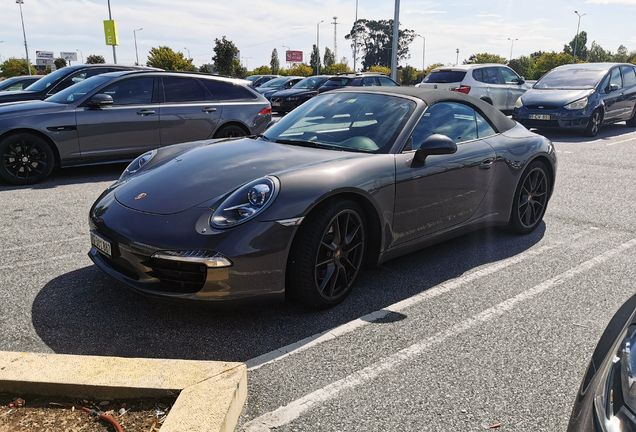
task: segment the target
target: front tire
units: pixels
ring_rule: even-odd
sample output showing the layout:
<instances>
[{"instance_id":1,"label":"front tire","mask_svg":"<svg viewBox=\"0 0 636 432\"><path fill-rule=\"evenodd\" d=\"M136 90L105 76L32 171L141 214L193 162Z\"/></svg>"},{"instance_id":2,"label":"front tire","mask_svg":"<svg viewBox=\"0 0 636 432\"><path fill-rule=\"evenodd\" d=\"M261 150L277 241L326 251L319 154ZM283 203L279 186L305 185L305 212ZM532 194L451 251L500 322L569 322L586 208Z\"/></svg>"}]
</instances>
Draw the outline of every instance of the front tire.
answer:
<instances>
[{"instance_id":1,"label":"front tire","mask_svg":"<svg viewBox=\"0 0 636 432\"><path fill-rule=\"evenodd\" d=\"M584 135L590 137L595 137L598 133L599 130L602 123L603 117L602 113L600 109L596 109L592 114L589 121L587 126L584 132Z\"/></svg>"},{"instance_id":2,"label":"front tire","mask_svg":"<svg viewBox=\"0 0 636 432\"><path fill-rule=\"evenodd\" d=\"M509 227L511 231L520 234L527 234L535 230L542 220L547 206L550 189L549 175L544 164L538 160L529 165L523 173L514 196L513 206L510 219Z\"/></svg>"},{"instance_id":3,"label":"front tire","mask_svg":"<svg viewBox=\"0 0 636 432\"><path fill-rule=\"evenodd\" d=\"M352 290L363 263L367 235L366 222L362 208L355 202L344 199L338 199L328 203L321 208L310 218L304 222L290 254L287 277L287 291L293 299L313 308L322 309L335 306L346 298Z\"/></svg>"},{"instance_id":4,"label":"front tire","mask_svg":"<svg viewBox=\"0 0 636 432\"><path fill-rule=\"evenodd\" d=\"M53 169L55 160L54 154L49 144L43 139L35 135L27 133L19 133L7 137L0 141L0 177L10 183L17 185L28 185L37 183L49 176Z\"/></svg>"}]
</instances>

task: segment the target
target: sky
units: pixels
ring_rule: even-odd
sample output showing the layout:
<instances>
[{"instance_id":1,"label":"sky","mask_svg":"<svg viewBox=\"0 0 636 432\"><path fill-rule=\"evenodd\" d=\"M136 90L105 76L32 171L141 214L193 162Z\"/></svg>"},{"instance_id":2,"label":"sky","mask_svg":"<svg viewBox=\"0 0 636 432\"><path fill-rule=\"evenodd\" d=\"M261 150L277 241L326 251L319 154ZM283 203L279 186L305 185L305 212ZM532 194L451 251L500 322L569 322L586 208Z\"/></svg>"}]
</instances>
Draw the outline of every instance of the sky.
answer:
<instances>
[{"instance_id":1,"label":"sky","mask_svg":"<svg viewBox=\"0 0 636 432\"><path fill-rule=\"evenodd\" d=\"M144 64L152 47L167 46L191 58L196 66L212 62L215 39L225 37L233 42L240 51L242 64L250 70L262 65L269 65L273 48L277 50L282 66L286 48L304 52L306 62L319 33L319 44L322 56L325 46L334 51L334 27L337 32L337 58L347 57L349 67L353 67L352 44L343 37L351 30L356 15L356 0L235 0L229 1L207 0L110 0L112 18L117 21L120 43L116 48L117 64L135 64L134 30L144 28L136 32L139 61ZM422 69L423 60L427 66L436 63L449 64L461 63L472 54L487 52L509 58L511 50L513 58L539 51L559 51L575 36L579 19L575 10L584 15L580 20L580 30L588 33L588 49L593 41L614 53L622 43L629 51L636 50L636 0L584 0L580 1L546 0L522 1L498 0L456 0L436 1L400 0L399 19L402 29L409 29L424 37L416 37L410 47L410 58L400 63ZM109 64L113 62L113 48L105 44L103 21L108 19L108 0L24 0L22 7L30 60L36 58L36 51L53 51L57 58L61 52L77 51L79 63L90 54L101 54ZM24 58L25 52L19 5L13 0L0 0L0 62L12 57ZM358 0L358 18L372 20L393 19L395 0Z\"/></svg>"}]
</instances>

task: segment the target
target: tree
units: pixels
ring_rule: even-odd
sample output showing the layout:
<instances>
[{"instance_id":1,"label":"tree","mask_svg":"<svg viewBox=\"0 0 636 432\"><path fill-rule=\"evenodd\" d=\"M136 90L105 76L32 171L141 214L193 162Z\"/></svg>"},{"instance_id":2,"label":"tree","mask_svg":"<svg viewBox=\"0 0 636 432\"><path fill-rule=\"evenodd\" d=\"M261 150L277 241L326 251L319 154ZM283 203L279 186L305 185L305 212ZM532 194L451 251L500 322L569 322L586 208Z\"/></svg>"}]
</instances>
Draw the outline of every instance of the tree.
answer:
<instances>
[{"instance_id":1,"label":"tree","mask_svg":"<svg viewBox=\"0 0 636 432\"><path fill-rule=\"evenodd\" d=\"M199 72L202 73L208 73L208 74L212 72L209 68L208 65L203 65L199 68Z\"/></svg>"},{"instance_id":2,"label":"tree","mask_svg":"<svg viewBox=\"0 0 636 432\"><path fill-rule=\"evenodd\" d=\"M290 76L302 76L307 77L313 74L313 69L309 66L305 64L295 64L294 66L287 71Z\"/></svg>"},{"instance_id":3,"label":"tree","mask_svg":"<svg viewBox=\"0 0 636 432\"><path fill-rule=\"evenodd\" d=\"M402 68L401 81L403 85L413 85L417 83L416 79L419 71L415 68L409 65L406 66Z\"/></svg>"},{"instance_id":4,"label":"tree","mask_svg":"<svg viewBox=\"0 0 636 432\"><path fill-rule=\"evenodd\" d=\"M628 62L628 53L627 48L623 45L621 44L618 48L616 54L613 55L612 61L621 63Z\"/></svg>"},{"instance_id":5,"label":"tree","mask_svg":"<svg viewBox=\"0 0 636 432\"><path fill-rule=\"evenodd\" d=\"M310 59L310 66L312 67L314 75L318 74L318 68L319 68L321 64L320 53L318 47L314 43Z\"/></svg>"},{"instance_id":6,"label":"tree","mask_svg":"<svg viewBox=\"0 0 636 432\"><path fill-rule=\"evenodd\" d=\"M593 41L591 45L590 49L588 53L587 61L592 62L608 62L612 61L612 56L610 52L605 50L599 45L594 41Z\"/></svg>"},{"instance_id":7,"label":"tree","mask_svg":"<svg viewBox=\"0 0 636 432\"><path fill-rule=\"evenodd\" d=\"M525 56L521 56L517 59L512 59L507 65L521 76L527 79L535 79L535 60L531 57Z\"/></svg>"},{"instance_id":8,"label":"tree","mask_svg":"<svg viewBox=\"0 0 636 432\"><path fill-rule=\"evenodd\" d=\"M268 66L264 65L254 69L253 74L264 75L268 75L273 73L273 72Z\"/></svg>"},{"instance_id":9,"label":"tree","mask_svg":"<svg viewBox=\"0 0 636 432\"><path fill-rule=\"evenodd\" d=\"M586 46L587 42L587 34L585 31L581 31L578 35L578 41L576 44L576 56L582 60L587 62L588 50ZM568 44L564 45L563 53L568 54L572 59L575 46L575 42L577 39L576 35Z\"/></svg>"},{"instance_id":10,"label":"tree","mask_svg":"<svg viewBox=\"0 0 636 432\"><path fill-rule=\"evenodd\" d=\"M535 66L535 79L539 78L549 71L558 66L568 64L572 62L572 56L566 53L558 53L552 52L550 53L545 53L536 61Z\"/></svg>"},{"instance_id":11,"label":"tree","mask_svg":"<svg viewBox=\"0 0 636 432\"><path fill-rule=\"evenodd\" d=\"M228 40L223 36L221 40L215 38L215 44L213 61L215 62L215 69L220 74L231 76L235 75L236 66L235 62L238 50L234 43ZM241 66L239 61L239 68Z\"/></svg>"},{"instance_id":12,"label":"tree","mask_svg":"<svg viewBox=\"0 0 636 432\"><path fill-rule=\"evenodd\" d=\"M506 64L507 60L499 55L486 53L481 53L477 54L473 54L467 59L469 60L464 60L463 64L476 64L493 63Z\"/></svg>"},{"instance_id":13,"label":"tree","mask_svg":"<svg viewBox=\"0 0 636 432\"><path fill-rule=\"evenodd\" d=\"M235 58L233 59L234 67L234 72L232 76L237 78L241 78L243 79L247 77L248 73L247 68L241 65L239 60Z\"/></svg>"},{"instance_id":14,"label":"tree","mask_svg":"<svg viewBox=\"0 0 636 432\"><path fill-rule=\"evenodd\" d=\"M58 58L54 60L54 64L58 70L59 69L60 69L67 66L67 61L63 58Z\"/></svg>"},{"instance_id":15,"label":"tree","mask_svg":"<svg viewBox=\"0 0 636 432\"><path fill-rule=\"evenodd\" d=\"M88 57L86 59L86 64L102 64L106 63L105 58L101 55L88 55Z\"/></svg>"},{"instance_id":16,"label":"tree","mask_svg":"<svg viewBox=\"0 0 636 432\"><path fill-rule=\"evenodd\" d=\"M335 64L336 62L335 56L333 52L327 47L326 46L324 54L323 61L323 62L325 69Z\"/></svg>"},{"instance_id":17,"label":"tree","mask_svg":"<svg viewBox=\"0 0 636 432\"><path fill-rule=\"evenodd\" d=\"M11 78L9 77L19 76L24 74L28 75L28 71L27 64L26 60L19 60L15 58L11 58L4 61L1 66L2 72L0 72L0 77ZM35 75L37 71L32 65L31 68L32 75Z\"/></svg>"},{"instance_id":18,"label":"tree","mask_svg":"<svg viewBox=\"0 0 636 432\"><path fill-rule=\"evenodd\" d=\"M355 40L357 37L357 44L358 54L361 55L362 61L363 69L367 70L372 66L381 66L390 67L393 36L393 20L381 20L377 21L373 20L359 19L353 26L349 34L345 35L345 39L352 40L352 50L355 44ZM397 57L398 61L406 60L410 57L409 50L409 45L413 40L416 33L412 30L405 29L398 32L398 50Z\"/></svg>"},{"instance_id":19,"label":"tree","mask_svg":"<svg viewBox=\"0 0 636 432\"><path fill-rule=\"evenodd\" d=\"M280 64L278 56L277 50L276 48L272 50L270 65L272 74L278 74L278 70L280 69Z\"/></svg>"},{"instance_id":20,"label":"tree","mask_svg":"<svg viewBox=\"0 0 636 432\"><path fill-rule=\"evenodd\" d=\"M369 72L373 72L385 74L385 75L390 76L391 73L391 69L389 67L381 66L371 66L368 70Z\"/></svg>"},{"instance_id":21,"label":"tree","mask_svg":"<svg viewBox=\"0 0 636 432\"><path fill-rule=\"evenodd\" d=\"M441 66L445 65L441 63L436 63L431 65L422 72L417 74L416 77L416 82L422 82L423 79L434 69Z\"/></svg>"},{"instance_id":22,"label":"tree","mask_svg":"<svg viewBox=\"0 0 636 432\"><path fill-rule=\"evenodd\" d=\"M353 71L349 68L347 64L341 63L335 63L325 68L324 73L324 74L329 75L334 75L344 73L352 73Z\"/></svg>"},{"instance_id":23,"label":"tree","mask_svg":"<svg viewBox=\"0 0 636 432\"><path fill-rule=\"evenodd\" d=\"M158 48L151 48L148 58L147 63L148 66L166 70L179 71L196 71L196 67L192 64L192 59L186 59L182 52L175 52L170 48L166 46L161 46Z\"/></svg>"}]
</instances>

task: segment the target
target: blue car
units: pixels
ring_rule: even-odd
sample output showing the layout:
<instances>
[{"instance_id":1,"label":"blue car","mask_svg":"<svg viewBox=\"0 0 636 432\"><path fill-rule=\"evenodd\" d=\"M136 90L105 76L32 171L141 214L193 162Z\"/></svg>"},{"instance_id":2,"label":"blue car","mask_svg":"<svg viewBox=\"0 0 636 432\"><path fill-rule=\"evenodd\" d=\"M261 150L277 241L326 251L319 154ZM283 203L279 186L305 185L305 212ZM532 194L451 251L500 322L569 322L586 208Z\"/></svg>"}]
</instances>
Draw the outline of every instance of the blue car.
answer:
<instances>
[{"instance_id":1,"label":"blue car","mask_svg":"<svg viewBox=\"0 0 636 432\"><path fill-rule=\"evenodd\" d=\"M290 76L286 77L283 77L272 79L255 89L269 100L273 94L279 91L289 89L299 82L305 78L298 76Z\"/></svg>"},{"instance_id":2,"label":"blue car","mask_svg":"<svg viewBox=\"0 0 636 432\"><path fill-rule=\"evenodd\" d=\"M577 130L587 136L596 136L601 125L625 121L629 127L636 127L636 67L631 64L607 63L586 63L560 66L547 73L529 90L518 99L513 110L512 118L528 128L548 129L553 128Z\"/></svg>"}]
</instances>

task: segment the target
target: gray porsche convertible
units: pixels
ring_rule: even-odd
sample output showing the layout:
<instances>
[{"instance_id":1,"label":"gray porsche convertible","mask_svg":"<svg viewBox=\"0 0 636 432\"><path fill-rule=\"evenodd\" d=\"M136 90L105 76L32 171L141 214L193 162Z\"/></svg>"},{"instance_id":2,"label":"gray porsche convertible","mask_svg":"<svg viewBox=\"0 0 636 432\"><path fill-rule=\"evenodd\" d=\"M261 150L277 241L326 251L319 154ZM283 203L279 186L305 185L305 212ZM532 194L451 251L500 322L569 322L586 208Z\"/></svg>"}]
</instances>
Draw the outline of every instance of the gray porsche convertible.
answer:
<instances>
[{"instance_id":1,"label":"gray porsche convertible","mask_svg":"<svg viewBox=\"0 0 636 432\"><path fill-rule=\"evenodd\" d=\"M466 95L446 91L380 87L335 90L308 101L258 136L190 142L148 151L132 162L118 180L100 196L90 210L89 219L92 247L88 255L100 269L134 290L153 297L171 300L230 304L252 300L260 302L292 298L311 307L324 308L339 304L351 291L363 266L381 263L414 250L486 226L504 226L519 234L531 233L541 222L554 186L557 164L552 142L529 131L486 103Z\"/></svg>"}]
</instances>

